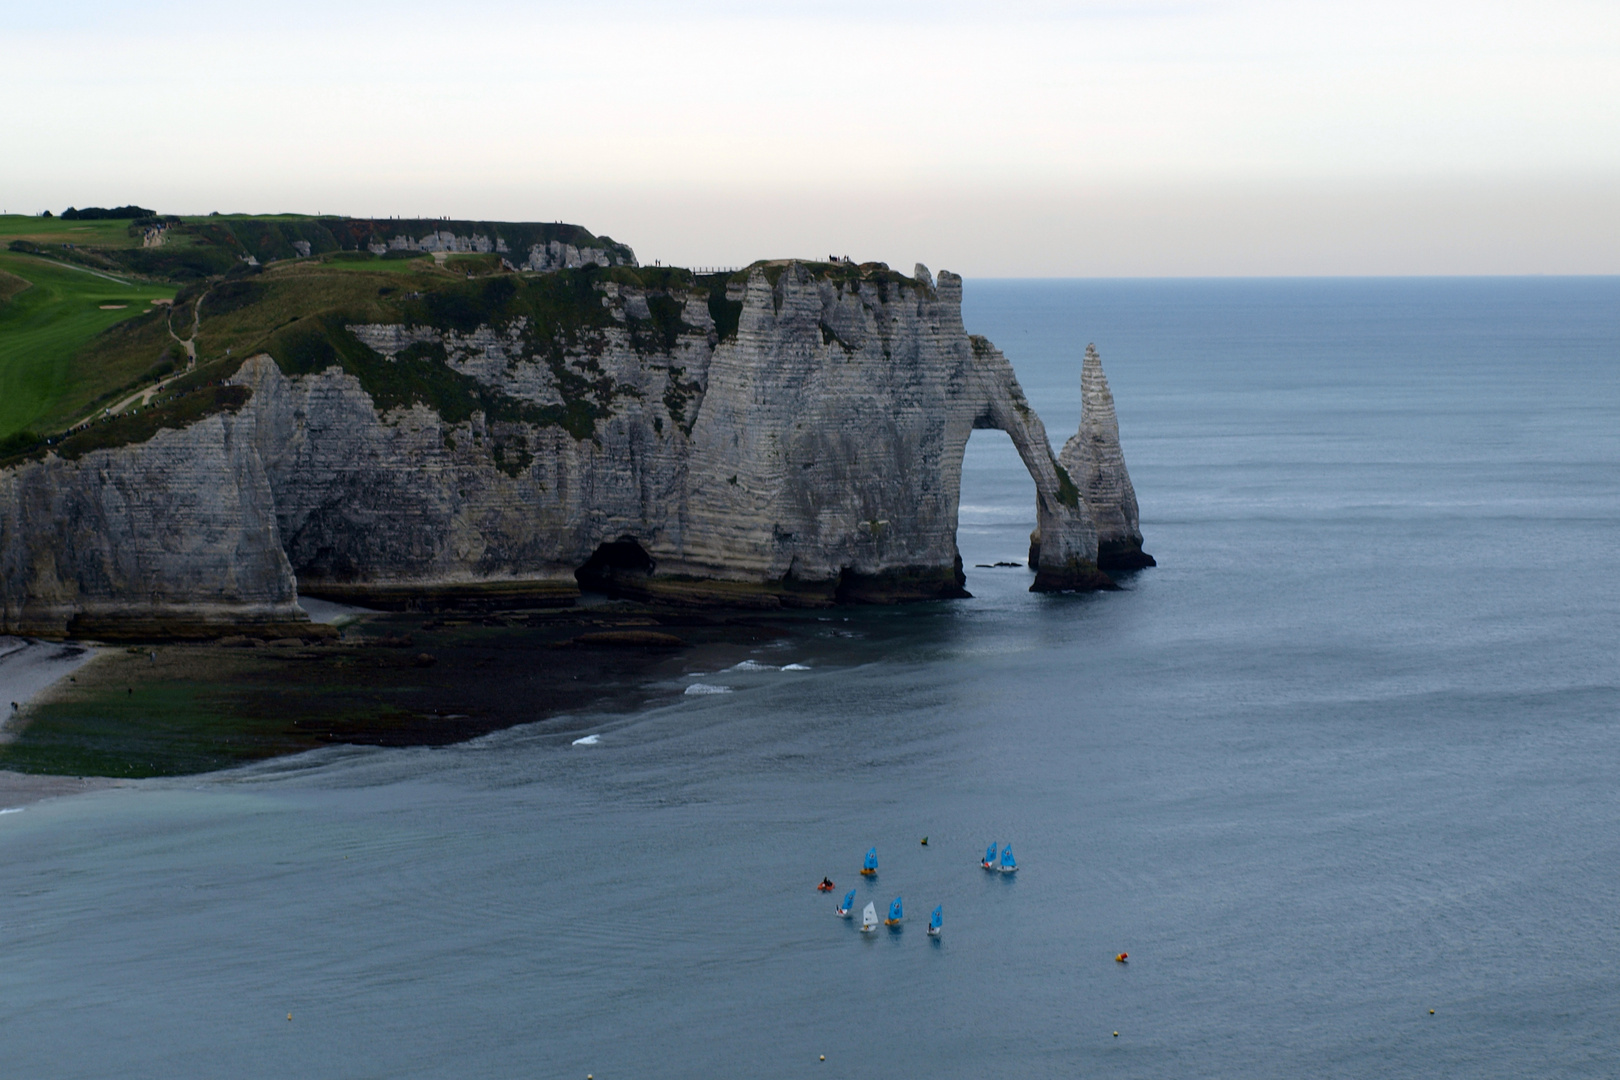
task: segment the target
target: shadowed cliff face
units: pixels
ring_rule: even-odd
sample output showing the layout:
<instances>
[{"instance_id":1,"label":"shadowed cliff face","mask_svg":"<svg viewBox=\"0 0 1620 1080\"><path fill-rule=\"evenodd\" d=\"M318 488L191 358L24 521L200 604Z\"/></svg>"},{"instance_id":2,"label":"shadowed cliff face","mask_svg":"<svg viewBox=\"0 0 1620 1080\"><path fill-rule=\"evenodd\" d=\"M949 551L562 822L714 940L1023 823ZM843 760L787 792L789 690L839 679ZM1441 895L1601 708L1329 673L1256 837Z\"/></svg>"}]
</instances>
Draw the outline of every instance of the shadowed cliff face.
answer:
<instances>
[{"instance_id":1,"label":"shadowed cliff face","mask_svg":"<svg viewBox=\"0 0 1620 1080\"><path fill-rule=\"evenodd\" d=\"M242 409L130 446L0 470L0 557L6 630L61 633L77 619L280 621L296 617L294 580L303 592L390 606L478 600L494 604L569 603L579 570L593 587L666 602L766 607L964 596L955 539L963 452L972 429L993 426L1010 434L1034 480L1041 537L1035 589L1107 587L1098 569L1099 518L1087 500L1113 459L1071 478L1001 352L962 329L960 277L919 268L909 278L873 264L857 268L792 262L762 265L720 287L650 290L598 282L600 310L588 332L553 340L526 314L491 324L343 323L342 362L284 364L263 354L244 362L232 380L252 391ZM417 400L381 408L366 387L427 357L465 390L460 410ZM628 542L646 555L631 561L598 556ZM1108 537L1120 532L1118 499L1108 502ZM1135 535L1134 495L1125 532Z\"/></svg>"}]
</instances>

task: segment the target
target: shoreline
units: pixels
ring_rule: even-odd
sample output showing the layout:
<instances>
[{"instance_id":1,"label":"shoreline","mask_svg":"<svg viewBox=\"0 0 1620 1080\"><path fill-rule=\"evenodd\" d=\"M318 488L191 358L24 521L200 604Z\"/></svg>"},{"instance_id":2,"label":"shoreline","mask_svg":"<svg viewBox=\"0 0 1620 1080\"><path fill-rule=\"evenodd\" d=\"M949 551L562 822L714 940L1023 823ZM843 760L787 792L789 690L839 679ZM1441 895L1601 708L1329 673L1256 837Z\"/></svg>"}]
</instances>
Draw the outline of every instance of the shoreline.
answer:
<instances>
[{"instance_id":1,"label":"shoreline","mask_svg":"<svg viewBox=\"0 0 1620 1080\"><path fill-rule=\"evenodd\" d=\"M12 723L31 701L100 655L105 650L97 645L0 636L0 706L5 712L0 718L0 745L9 740Z\"/></svg>"},{"instance_id":2,"label":"shoreline","mask_svg":"<svg viewBox=\"0 0 1620 1080\"><path fill-rule=\"evenodd\" d=\"M18 812L36 803L55 798L122 786L128 782L106 777L80 777L16 772L8 770L0 770L0 814Z\"/></svg>"},{"instance_id":3,"label":"shoreline","mask_svg":"<svg viewBox=\"0 0 1620 1080\"><path fill-rule=\"evenodd\" d=\"M703 613L613 601L586 607L455 616L367 612L342 605L313 603L310 613L329 633L321 638L265 641L246 637L125 647L21 643L4 686L29 700L0 730L0 810L8 798L32 801L142 778L211 772L330 745L437 746L457 743L518 724L639 704L682 693L676 681L689 665L740 659L765 642L796 636L791 619L763 619L760 612Z\"/></svg>"},{"instance_id":4,"label":"shoreline","mask_svg":"<svg viewBox=\"0 0 1620 1080\"><path fill-rule=\"evenodd\" d=\"M97 646L0 636L0 734L0 747L12 743L27 722L27 707L105 651ZM29 773L0 769L0 813L17 811L47 799L106 788L119 782L108 778Z\"/></svg>"}]
</instances>

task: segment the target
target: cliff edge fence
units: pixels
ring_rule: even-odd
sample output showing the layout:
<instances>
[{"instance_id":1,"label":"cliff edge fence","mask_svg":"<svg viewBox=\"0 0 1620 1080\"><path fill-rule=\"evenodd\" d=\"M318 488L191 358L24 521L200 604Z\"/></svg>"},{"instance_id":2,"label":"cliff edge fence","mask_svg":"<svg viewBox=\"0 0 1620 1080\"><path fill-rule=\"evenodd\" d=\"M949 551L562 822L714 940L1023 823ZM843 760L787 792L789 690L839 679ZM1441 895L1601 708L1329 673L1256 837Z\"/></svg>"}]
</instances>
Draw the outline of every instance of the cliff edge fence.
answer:
<instances>
[{"instance_id":1,"label":"cliff edge fence","mask_svg":"<svg viewBox=\"0 0 1620 1080\"><path fill-rule=\"evenodd\" d=\"M964 597L956 534L962 459L972 429L1007 431L1034 481L1038 530L1031 552L1035 591L1113 588L1105 569L1147 565L1107 384L1094 349L1082 364L1082 428L1057 456L1004 355L962 326L960 277L918 266L909 277L878 263L768 261L719 275L636 265L630 249L577 228L323 220L322 234L350 241L323 252L289 239L284 259L236 258L229 272L191 280L168 308L120 323L97 348L173 355L174 327L190 327L195 360L122 414L106 410L0 460L0 631L51 636L210 636L228 629L304 622L297 594L399 609L567 605L585 588L660 603L761 608Z\"/></svg>"}]
</instances>

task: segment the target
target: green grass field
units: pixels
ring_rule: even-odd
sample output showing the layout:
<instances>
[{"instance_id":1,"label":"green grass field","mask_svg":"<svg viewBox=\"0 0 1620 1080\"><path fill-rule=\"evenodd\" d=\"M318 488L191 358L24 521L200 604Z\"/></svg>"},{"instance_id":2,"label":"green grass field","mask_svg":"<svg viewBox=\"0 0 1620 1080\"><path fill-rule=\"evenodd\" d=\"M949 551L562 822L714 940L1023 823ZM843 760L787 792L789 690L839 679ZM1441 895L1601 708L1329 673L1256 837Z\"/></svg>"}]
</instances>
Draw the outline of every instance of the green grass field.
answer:
<instances>
[{"instance_id":1,"label":"green grass field","mask_svg":"<svg viewBox=\"0 0 1620 1080\"><path fill-rule=\"evenodd\" d=\"M115 325L148 310L150 300L175 296L172 285L124 283L39 257L0 251L0 271L28 282L29 286L0 301L0 439L24 430L49 431L69 423L107 390L132 378L128 370L87 368L74 362L92 340ZM93 227L114 223L121 233L128 223L92 222Z\"/></svg>"},{"instance_id":2,"label":"green grass field","mask_svg":"<svg viewBox=\"0 0 1620 1080\"><path fill-rule=\"evenodd\" d=\"M129 236L130 220L120 219L82 221L19 215L0 215L0 249L14 239L30 240L40 244L72 243L88 246L112 248L140 247L140 238Z\"/></svg>"}]
</instances>

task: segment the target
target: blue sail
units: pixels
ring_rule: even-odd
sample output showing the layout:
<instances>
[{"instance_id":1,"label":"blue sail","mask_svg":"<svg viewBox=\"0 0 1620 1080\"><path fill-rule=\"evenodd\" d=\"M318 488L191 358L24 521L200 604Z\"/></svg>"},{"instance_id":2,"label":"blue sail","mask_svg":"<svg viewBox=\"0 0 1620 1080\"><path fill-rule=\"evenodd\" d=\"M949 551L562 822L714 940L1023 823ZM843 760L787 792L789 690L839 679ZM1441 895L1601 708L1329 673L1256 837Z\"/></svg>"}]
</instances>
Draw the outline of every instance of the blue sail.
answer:
<instances>
[{"instance_id":1,"label":"blue sail","mask_svg":"<svg viewBox=\"0 0 1620 1080\"><path fill-rule=\"evenodd\" d=\"M845 897L840 909L847 911L851 909L856 893L856 889L851 889Z\"/></svg>"},{"instance_id":2,"label":"blue sail","mask_svg":"<svg viewBox=\"0 0 1620 1080\"><path fill-rule=\"evenodd\" d=\"M868 870L876 870L878 865L876 849L875 846L870 849L866 855L863 869Z\"/></svg>"},{"instance_id":3,"label":"blue sail","mask_svg":"<svg viewBox=\"0 0 1620 1080\"><path fill-rule=\"evenodd\" d=\"M1000 860L1000 865L1004 868L1016 867L1016 863L1010 843L1003 848Z\"/></svg>"},{"instance_id":4,"label":"blue sail","mask_svg":"<svg viewBox=\"0 0 1620 1080\"><path fill-rule=\"evenodd\" d=\"M998 845L994 842L988 846L985 856L984 862L992 865L996 862L997 856Z\"/></svg>"},{"instance_id":5,"label":"blue sail","mask_svg":"<svg viewBox=\"0 0 1620 1080\"><path fill-rule=\"evenodd\" d=\"M942 904L933 909L930 920L930 928L935 929L939 929L942 925Z\"/></svg>"},{"instance_id":6,"label":"blue sail","mask_svg":"<svg viewBox=\"0 0 1620 1080\"><path fill-rule=\"evenodd\" d=\"M889 919L897 921L903 919L902 904L902 898L897 896L891 904L889 911Z\"/></svg>"}]
</instances>

